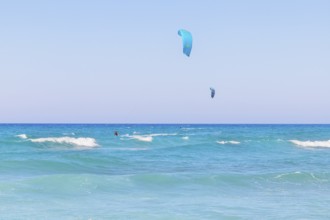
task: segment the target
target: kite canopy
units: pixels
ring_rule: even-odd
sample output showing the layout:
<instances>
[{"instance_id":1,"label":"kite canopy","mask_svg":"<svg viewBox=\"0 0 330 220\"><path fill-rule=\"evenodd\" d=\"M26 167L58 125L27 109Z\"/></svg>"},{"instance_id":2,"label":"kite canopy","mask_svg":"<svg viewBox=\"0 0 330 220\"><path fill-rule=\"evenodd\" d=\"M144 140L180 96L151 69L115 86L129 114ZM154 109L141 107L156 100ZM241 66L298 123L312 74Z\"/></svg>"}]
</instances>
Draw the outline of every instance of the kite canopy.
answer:
<instances>
[{"instance_id":1,"label":"kite canopy","mask_svg":"<svg viewBox=\"0 0 330 220\"><path fill-rule=\"evenodd\" d=\"M210 89L211 91L211 98L214 98L215 94L215 89L211 87Z\"/></svg>"},{"instance_id":2,"label":"kite canopy","mask_svg":"<svg viewBox=\"0 0 330 220\"><path fill-rule=\"evenodd\" d=\"M192 49L192 37L191 33L183 29L181 29L178 31L178 35L182 37L183 51L183 53L189 57Z\"/></svg>"}]
</instances>

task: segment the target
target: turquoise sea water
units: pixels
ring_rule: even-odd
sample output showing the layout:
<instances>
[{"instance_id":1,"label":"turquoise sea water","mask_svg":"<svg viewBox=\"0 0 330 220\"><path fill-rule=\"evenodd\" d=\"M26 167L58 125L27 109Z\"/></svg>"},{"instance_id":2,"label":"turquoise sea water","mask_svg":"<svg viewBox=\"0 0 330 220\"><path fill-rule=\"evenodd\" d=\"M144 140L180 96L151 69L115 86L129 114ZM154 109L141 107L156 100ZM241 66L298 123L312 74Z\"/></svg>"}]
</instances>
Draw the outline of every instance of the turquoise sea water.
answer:
<instances>
[{"instance_id":1,"label":"turquoise sea water","mask_svg":"<svg viewBox=\"0 0 330 220\"><path fill-rule=\"evenodd\" d=\"M330 219L330 140L330 125L10 125L2 124L0 128L0 219L164 219L326 219ZM113 134L116 129L119 133L118 137Z\"/></svg>"}]
</instances>

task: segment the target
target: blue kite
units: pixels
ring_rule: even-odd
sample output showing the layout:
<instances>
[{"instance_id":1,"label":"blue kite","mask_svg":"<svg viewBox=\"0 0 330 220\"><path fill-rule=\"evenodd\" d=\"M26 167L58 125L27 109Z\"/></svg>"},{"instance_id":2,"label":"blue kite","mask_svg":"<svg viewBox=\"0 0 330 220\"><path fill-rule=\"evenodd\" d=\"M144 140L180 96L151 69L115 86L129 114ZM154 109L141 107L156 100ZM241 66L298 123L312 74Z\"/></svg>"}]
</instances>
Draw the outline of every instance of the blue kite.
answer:
<instances>
[{"instance_id":1,"label":"blue kite","mask_svg":"<svg viewBox=\"0 0 330 220\"><path fill-rule=\"evenodd\" d=\"M178 35L182 37L183 51L183 53L189 57L192 49L192 36L190 32L183 29L181 29L178 31Z\"/></svg>"}]
</instances>

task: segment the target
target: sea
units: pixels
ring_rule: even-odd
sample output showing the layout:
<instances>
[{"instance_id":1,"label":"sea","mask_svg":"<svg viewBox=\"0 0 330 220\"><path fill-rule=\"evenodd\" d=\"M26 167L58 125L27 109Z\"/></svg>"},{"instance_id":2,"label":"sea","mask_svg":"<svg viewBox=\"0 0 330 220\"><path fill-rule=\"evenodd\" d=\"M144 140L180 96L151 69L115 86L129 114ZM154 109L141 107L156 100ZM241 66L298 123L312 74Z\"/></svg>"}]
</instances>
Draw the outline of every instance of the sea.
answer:
<instances>
[{"instance_id":1,"label":"sea","mask_svg":"<svg viewBox=\"0 0 330 220\"><path fill-rule=\"evenodd\" d=\"M161 220L228 219L232 220L247 219L330 219L330 125L242 125L186 124L0 124L0 219L74 219L89 220L106 219ZM113 134L118 131L118 136Z\"/></svg>"}]
</instances>

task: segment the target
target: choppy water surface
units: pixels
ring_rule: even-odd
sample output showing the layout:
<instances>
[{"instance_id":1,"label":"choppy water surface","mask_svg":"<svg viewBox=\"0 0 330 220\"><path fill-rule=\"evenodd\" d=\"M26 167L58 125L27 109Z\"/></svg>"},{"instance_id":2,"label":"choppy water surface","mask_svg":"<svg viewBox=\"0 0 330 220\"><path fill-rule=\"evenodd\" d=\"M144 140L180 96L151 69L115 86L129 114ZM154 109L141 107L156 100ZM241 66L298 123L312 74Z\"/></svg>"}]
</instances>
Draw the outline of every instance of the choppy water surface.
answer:
<instances>
[{"instance_id":1,"label":"choppy water surface","mask_svg":"<svg viewBox=\"0 0 330 220\"><path fill-rule=\"evenodd\" d=\"M330 126L326 125L0 125L0 219L232 219L330 219ZM120 136L114 136L114 131L118 131Z\"/></svg>"}]
</instances>

